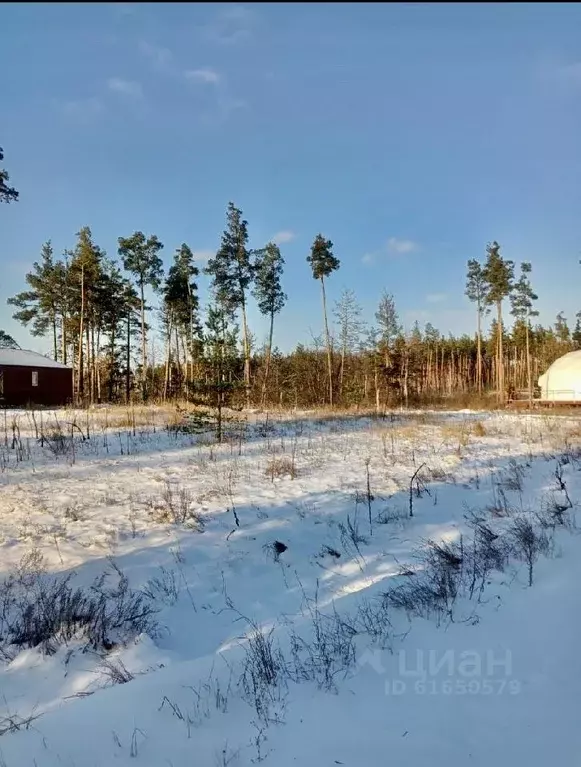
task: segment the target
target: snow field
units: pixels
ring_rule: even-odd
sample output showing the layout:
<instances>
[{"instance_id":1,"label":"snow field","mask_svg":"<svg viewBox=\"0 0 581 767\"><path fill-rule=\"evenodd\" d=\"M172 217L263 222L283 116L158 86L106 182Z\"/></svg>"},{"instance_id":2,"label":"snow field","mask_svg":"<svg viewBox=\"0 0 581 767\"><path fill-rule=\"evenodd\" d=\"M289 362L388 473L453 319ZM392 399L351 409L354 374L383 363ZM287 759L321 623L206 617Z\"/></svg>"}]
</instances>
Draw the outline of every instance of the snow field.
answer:
<instances>
[{"instance_id":1,"label":"snow field","mask_svg":"<svg viewBox=\"0 0 581 767\"><path fill-rule=\"evenodd\" d=\"M216 446L208 434L183 433L176 427L181 417L169 408L44 414L7 412L0 440L0 581L24 566L33 587L71 575L71 584L87 590L104 571L114 586L122 575L153 611L147 633L115 633L113 648L89 647L84 634L34 647L9 645L0 637L0 765L21 765L249 765L255 763L320 765L463 764L515 763L577 765L581 744L573 719L580 699L574 680L581 668L573 642L578 614L579 541L574 511L581 477L578 447L581 431L574 418L474 413L398 413L382 418L252 414L228 425L228 442ZM460 672L469 652L481 669L469 678ZM486 531L498 537L475 551L474 540ZM482 562L499 554L502 567Z\"/></svg>"}]
</instances>

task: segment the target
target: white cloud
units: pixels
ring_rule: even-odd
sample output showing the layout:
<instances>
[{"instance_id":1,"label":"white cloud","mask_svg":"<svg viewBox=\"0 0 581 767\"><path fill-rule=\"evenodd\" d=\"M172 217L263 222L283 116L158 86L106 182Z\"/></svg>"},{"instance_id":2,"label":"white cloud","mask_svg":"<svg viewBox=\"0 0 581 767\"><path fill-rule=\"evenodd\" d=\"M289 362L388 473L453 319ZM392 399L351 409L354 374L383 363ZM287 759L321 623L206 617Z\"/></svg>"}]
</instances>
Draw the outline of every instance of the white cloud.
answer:
<instances>
[{"instance_id":1,"label":"white cloud","mask_svg":"<svg viewBox=\"0 0 581 767\"><path fill-rule=\"evenodd\" d=\"M202 249L200 250L194 250L193 252L194 260L199 263L207 263L207 261L215 256L215 252L211 250L207 249Z\"/></svg>"},{"instance_id":2,"label":"white cloud","mask_svg":"<svg viewBox=\"0 0 581 767\"><path fill-rule=\"evenodd\" d=\"M376 254L372 253L368 253L364 255L363 256L361 260L363 264L368 265L374 264L376 260Z\"/></svg>"},{"instance_id":3,"label":"white cloud","mask_svg":"<svg viewBox=\"0 0 581 767\"><path fill-rule=\"evenodd\" d=\"M212 68L200 68L193 70L187 70L184 74L186 79L205 84L216 84L220 82L221 78L220 74Z\"/></svg>"},{"instance_id":4,"label":"white cloud","mask_svg":"<svg viewBox=\"0 0 581 767\"><path fill-rule=\"evenodd\" d=\"M428 294L426 297L426 301L429 303L441 303L445 302L448 298L447 294L439 293L432 294Z\"/></svg>"},{"instance_id":5,"label":"white cloud","mask_svg":"<svg viewBox=\"0 0 581 767\"><path fill-rule=\"evenodd\" d=\"M166 72L171 70L174 60L173 54L169 49L142 40L139 44L139 49L141 53L151 61L155 69Z\"/></svg>"},{"instance_id":6,"label":"white cloud","mask_svg":"<svg viewBox=\"0 0 581 767\"><path fill-rule=\"evenodd\" d=\"M135 81L126 80L118 77L114 77L109 79L107 83L109 90L119 94L133 98L139 99L143 97L143 90L141 84Z\"/></svg>"},{"instance_id":7,"label":"white cloud","mask_svg":"<svg viewBox=\"0 0 581 767\"><path fill-rule=\"evenodd\" d=\"M286 243L290 242L295 239L296 236L294 232L290 230L283 230L276 233L272 238L273 242L280 245Z\"/></svg>"},{"instance_id":8,"label":"white cloud","mask_svg":"<svg viewBox=\"0 0 581 767\"><path fill-rule=\"evenodd\" d=\"M418 244L411 240L401 239L392 236L388 241L387 246L389 252L399 254L407 254L418 250L419 248Z\"/></svg>"}]
</instances>

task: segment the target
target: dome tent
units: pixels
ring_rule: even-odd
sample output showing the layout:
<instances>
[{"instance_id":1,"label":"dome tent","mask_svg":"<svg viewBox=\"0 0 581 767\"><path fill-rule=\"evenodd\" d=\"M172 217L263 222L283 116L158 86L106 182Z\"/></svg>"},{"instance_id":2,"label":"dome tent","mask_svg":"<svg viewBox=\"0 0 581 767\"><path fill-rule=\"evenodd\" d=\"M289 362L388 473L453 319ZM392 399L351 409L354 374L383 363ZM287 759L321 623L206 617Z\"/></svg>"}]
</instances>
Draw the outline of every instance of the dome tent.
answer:
<instances>
[{"instance_id":1,"label":"dome tent","mask_svg":"<svg viewBox=\"0 0 581 767\"><path fill-rule=\"evenodd\" d=\"M541 392L541 400L548 401L581 401L581 351L574 351L566 354L554 361L545 373L539 377L538 382Z\"/></svg>"}]
</instances>

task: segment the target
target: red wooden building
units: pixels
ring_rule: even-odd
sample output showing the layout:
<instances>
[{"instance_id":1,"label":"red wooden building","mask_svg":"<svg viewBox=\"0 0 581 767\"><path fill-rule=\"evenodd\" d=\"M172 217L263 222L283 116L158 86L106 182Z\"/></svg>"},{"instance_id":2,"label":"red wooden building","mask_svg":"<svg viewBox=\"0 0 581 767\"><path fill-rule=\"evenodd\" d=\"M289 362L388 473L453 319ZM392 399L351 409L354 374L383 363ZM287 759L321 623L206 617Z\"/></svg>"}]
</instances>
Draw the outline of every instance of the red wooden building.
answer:
<instances>
[{"instance_id":1,"label":"red wooden building","mask_svg":"<svg viewBox=\"0 0 581 767\"><path fill-rule=\"evenodd\" d=\"M70 403L73 397L73 386L72 369L68 366L31 351L9 348L0 348L0 407L21 407L31 405L58 406Z\"/></svg>"}]
</instances>

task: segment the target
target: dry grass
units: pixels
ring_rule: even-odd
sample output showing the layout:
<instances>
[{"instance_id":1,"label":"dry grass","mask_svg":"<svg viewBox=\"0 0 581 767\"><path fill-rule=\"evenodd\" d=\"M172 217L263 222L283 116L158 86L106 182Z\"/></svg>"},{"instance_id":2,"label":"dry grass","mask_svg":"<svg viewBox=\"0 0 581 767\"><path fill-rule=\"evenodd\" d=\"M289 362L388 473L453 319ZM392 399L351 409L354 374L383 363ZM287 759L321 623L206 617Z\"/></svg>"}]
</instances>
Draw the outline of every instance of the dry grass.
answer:
<instances>
[{"instance_id":1,"label":"dry grass","mask_svg":"<svg viewBox=\"0 0 581 767\"><path fill-rule=\"evenodd\" d=\"M294 462L288 455L271 459L268 463L265 473L271 480L282 477L288 476L292 479L295 479L297 475L296 467Z\"/></svg>"},{"instance_id":2,"label":"dry grass","mask_svg":"<svg viewBox=\"0 0 581 767\"><path fill-rule=\"evenodd\" d=\"M457 424L453 423L454 424L445 424L440 427L441 434L444 440L457 443L459 447L466 447L470 441L471 429L470 424L466 423Z\"/></svg>"}]
</instances>

